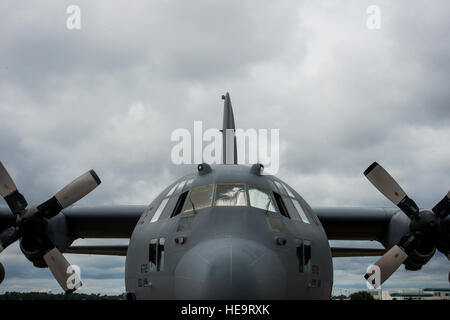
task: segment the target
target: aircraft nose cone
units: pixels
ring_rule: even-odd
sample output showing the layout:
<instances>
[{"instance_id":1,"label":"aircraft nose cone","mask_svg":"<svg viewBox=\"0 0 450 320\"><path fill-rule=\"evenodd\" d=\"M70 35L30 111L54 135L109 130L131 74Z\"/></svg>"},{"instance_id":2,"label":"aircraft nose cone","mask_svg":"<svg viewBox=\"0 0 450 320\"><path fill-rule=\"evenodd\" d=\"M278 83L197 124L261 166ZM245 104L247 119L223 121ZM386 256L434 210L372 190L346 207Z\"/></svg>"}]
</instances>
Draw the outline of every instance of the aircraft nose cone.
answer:
<instances>
[{"instance_id":1,"label":"aircraft nose cone","mask_svg":"<svg viewBox=\"0 0 450 320\"><path fill-rule=\"evenodd\" d=\"M177 265L175 272L175 291L177 299L272 299L281 298L285 295L286 287L286 273L279 257L270 249L254 241L236 238L220 238L201 242L186 253Z\"/></svg>"}]
</instances>

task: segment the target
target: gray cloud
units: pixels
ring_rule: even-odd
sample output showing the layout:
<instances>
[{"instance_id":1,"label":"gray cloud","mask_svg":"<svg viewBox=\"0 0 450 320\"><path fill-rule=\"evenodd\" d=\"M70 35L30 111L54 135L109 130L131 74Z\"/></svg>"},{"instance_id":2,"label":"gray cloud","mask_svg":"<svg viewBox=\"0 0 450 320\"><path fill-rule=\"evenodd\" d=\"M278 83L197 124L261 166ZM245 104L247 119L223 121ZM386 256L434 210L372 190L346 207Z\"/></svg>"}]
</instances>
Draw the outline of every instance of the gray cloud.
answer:
<instances>
[{"instance_id":1,"label":"gray cloud","mask_svg":"<svg viewBox=\"0 0 450 320\"><path fill-rule=\"evenodd\" d=\"M190 170L192 166L176 166L170 163L171 131L181 127L193 131L193 120L203 120L204 128L221 126L222 102L218 97L226 91L231 91L237 127L245 128L279 128L282 148L279 177L289 183L312 205L351 205L392 206L361 174L372 161L378 161L394 175L410 195L423 207L432 207L449 190L450 172L450 110L449 105L450 43L448 36L450 7L444 0L427 7L424 1L378 1L382 11L381 30L370 31L366 27L368 1L332 1L316 2L280 1L273 3L254 1L191 1L187 3L164 0L134 2L125 6L117 1L77 1L82 11L82 30L69 32L65 26L69 1L42 1L38 4L4 1L0 4L0 145L2 160L29 201L38 204L84 171L94 167L104 183L79 204L147 204L170 182ZM93 291L123 290L123 258L70 256L85 270L86 284ZM34 269L15 246L1 254L10 275L3 286L26 288L52 287L56 284L47 271ZM421 287L427 282L446 287L447 262L439 254L421 271L411 274L401 270L391 281L399 285L412 274L411 286ZM372 259L335 259L335 284L342 286L361 282L360 276ZM108 277L115 280L101 282L100 277ZM111 271L102 275L102 267Z\"/></svg>"}]
</instances>

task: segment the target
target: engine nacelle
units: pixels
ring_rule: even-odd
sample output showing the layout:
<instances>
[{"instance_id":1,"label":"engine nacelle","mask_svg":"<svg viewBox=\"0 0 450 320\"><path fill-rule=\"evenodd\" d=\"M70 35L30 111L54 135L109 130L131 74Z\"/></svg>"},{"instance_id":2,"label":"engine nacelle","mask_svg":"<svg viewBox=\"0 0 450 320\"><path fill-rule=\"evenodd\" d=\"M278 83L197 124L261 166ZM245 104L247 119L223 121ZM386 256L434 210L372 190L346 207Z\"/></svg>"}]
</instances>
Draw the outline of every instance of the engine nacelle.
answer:
<instances>
[{"instance_id":1,"label":"engine nacelle","mask_svg":"<svg viewBox=\"0 0 450 320\"><path fill-rule=\"evenodd\" d=\"M43 258L44 254L45 254L44 251L39 248L35 243L34 239L21 238L23 239L20 242L20 248L23 253L28 260L32 262L35 267L43 268L47 267L47 265Z\"/></svg>"},{"instance_id":2,"label":"engine nacelle","mask_svg":"<svg viewBox=\"0 0 450 320\"><path fill-rule=\"evenodd\" d=\"M47 235L51 241L60 251L64 252L65 249L69 247L74 240L70 233L69 233L65 216L62 214L60 214L50 220L45 231ZM21 250L28 260L32 262L35 267L42 268L48 267L43 257L45 253L45 249L40 247L37 239L33 236L24 236L20 241L20 248Z\"/></svg>"},{"instance_id":3,"label":"engine nacelle","mask_svg":"<svg viewBox=\"0 0 450 320\"><path fill-rule=\"evenodd\" d=\"M415 249L409 253L408 258L406 259L404 263L406 271L407 270L409 270L416 271L421 269L423 265L427 263L433 256L436 251L436 248L429 248L425 249Z\"/></svg>"}]
</instances>

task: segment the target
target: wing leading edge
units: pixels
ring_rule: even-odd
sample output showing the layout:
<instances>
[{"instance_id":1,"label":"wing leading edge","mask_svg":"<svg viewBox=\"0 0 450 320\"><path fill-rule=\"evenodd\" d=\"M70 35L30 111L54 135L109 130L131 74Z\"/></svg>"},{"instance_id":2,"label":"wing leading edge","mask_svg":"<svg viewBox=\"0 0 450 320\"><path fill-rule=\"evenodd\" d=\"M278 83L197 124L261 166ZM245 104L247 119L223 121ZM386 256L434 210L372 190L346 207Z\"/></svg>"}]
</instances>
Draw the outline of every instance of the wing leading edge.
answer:
<instances>
[{"instance_id":1,"label":"wing leading edge","mask_svg":"<svg viewBox=\"0 0 450 320\"><path fill-rule=\"evenodd\" d=\"M48 225L49 236L57 243L59 248L66 251L74 240L81 238L130 238L133 231L141 215L148 206L142 205L117 205L115 206L74 206L63 210L61 214L51 219ZM397 240L392 234L403 234L409 231L409 223L405 214L396 208L341 207L314 207L313 209L322 223L329 240L377 240L387 249ZM0 206L0 228L6 228L14 223L14 217L6 206ZM115 250L106 247L102 253L95 254L105 254L122 255L125 249ZM336 251L336 256L356 256L357 252L352 252ZM447 229L450 229L450 220L448 216L444 221ZM94 251L99 252L101 248L97 247L97 251L90 247L91 255ZM374 251L369 254L380 254ZM370 253L358 252L365 255ZM344 250L353 248L340 248Z\"/></svg>"}]
</instances>

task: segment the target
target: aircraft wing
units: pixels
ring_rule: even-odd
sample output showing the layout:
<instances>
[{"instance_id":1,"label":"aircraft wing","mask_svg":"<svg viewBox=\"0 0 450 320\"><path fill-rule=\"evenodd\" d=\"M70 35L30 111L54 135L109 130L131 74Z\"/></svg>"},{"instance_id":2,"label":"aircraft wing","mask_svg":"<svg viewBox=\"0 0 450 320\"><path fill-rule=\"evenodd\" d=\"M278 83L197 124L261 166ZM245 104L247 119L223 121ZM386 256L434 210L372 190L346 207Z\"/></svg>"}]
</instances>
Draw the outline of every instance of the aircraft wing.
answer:
<instances>
[{"instance_id":1,"label":"aircraft wing","mask_svg":"<svg viewBox=\"0 0 450 320\"><path fill-rule=\"evenodd\" d=\"M376 240L383 243L392 218L395 214L404 215L398 208L338 207L317 207L313 209L318 216L330 240ZM145 207L146 206L98 206L78 207L74 206L62 212L67 224L73 235L74 239L81 238L129 238ZM124 256L127 250L127 245L84 245L82 246L71 246L63 250L67 253ZM366 248L355 248L331 247L332 257L382 256L386 249ZM403 229L409 228L409 219L399 220Z\"/></svg>"},{"instance_id":2,"label":"aircraft wing","mask_svg":"<svg viewBox=\"0 0 450 320\"><path fill-rule=\"evenodd\" d=\"M317 215L323 226L329 240L375 240L387 246L386 239L392 217L397 214L402 215L402 212L397 208L381 208L359 207L314 207L313 209ZM374 256L381 256L386 253L387 249L348 247L332 247L331 252L333 257L351 257ZM409 224L407 220L400 219L402 228L400 228L405 230L409 228Z\"/></svg>"},{"instance_id":3,"label":"aircraft wing","mask_svg":"<svg viewBox=\"0 0 450 320\"><path fill-rule=\"evenodd\" d=\"M91 206L87 207L72 207L62 212L72 233L75 238L129 238L145 207L145 206ZM331 207L320 207L314 209L322 223L330 240L381 240L386 232L392 216L401 210L394 208L373 208ZM126 255L127 245L88 245L82 246L72 246L63 251L67 253L111 255L117 255L122 256ZM383 255L386 251L385 249L363 248L339 248L332 248L332 257L373 256Z\"/></svg>"},{"instance_id":4,"label":"aircraft wing","mask_svg":"<svg viewBox=\"0 0 450 320\"><path fill-rule=\"evenodd\" d=\"M80 238L130 238L133 230L141 215L147 206L143 205L109 205L107 206L74 206L64 209L61 214L51 219L48 226L50 234L65 233L74 240ZM330 240L381 240L386 233L393 216L403 214L398 208L336 207L316 207L313 208L321 222ZM0 230L5 229L13 224L15 218L8 207L0 205Z\"/></svg>"},{"instance_id":5,"label":"aircraft wing","mask_svg":"<svg viewBox=\"0 0 450 320\"><path fill-rule=\"evenodd\" d=\"M58 248L63 252L69 253L69 247L74 240L82 238L130 238L133 230L141 215L147 206L143 205L112 205L107 206L74 206L64 209L61 213L49 220L47 231L49 237ZM107 254L114 255L126 255L123 246L108 247L96 246L87 249L79 250L73 250L71 253ZM7 206L0 206L0 230L4 230L14 225L15 217Z\"/></svg>"},{"instance_id":6,"label":"aircraft wing","mask_svg":"<svg viewBox=\"0 0 450 320\"><path fill-rule=\"evenodd\" d=\"M330 240L381 240L386 232L392 216L400 211L399 209L383 208L324 207L323 207L314 209L322 223ZM104 207L73 207L63 212L76 238L129 238L144 208L140 206L106 206ZM64 251L68 253L111 255L126 255L127 245L118 246L110 245L99 246L91 245L89 246L72 246ZM349 248L337 247L332 249L332 257L377 256L383 255L386 251L385 249L363 248Z\"/></svg>"},{"instance_id":7,"label":"aircraft wing","mask_svg":"<svg viewBox=\"0 0 450 320\"><path fill-rule=\"evenodd\" d=\"M61 251L68 253L114 255L126 256L127 246L122 245L114 246L109 245L89 246L71 246L73 241L80 238L130 238L134 228L146 206L142 205L110 205L108 206L73 206L65 209L58 215L49 221L48 232L50 237ZM377 240L389 247L385 240L392 218L396 215L404 215L398 208L337 207L313 207L321 222L330 240ZM384 254L385 249L361 248L332 248L332 256L337 257L371 256ZM4 230L13 224L15 219L9 208L5 206L0 206L0 230ZM407 230L409 226L409 219L398 219L402 230ZM400 228L396 225L395 229Z\"/></svg>"},{"instance_id":8,"label":"aircraft wing","mask_svg":"<svg viewBox=\"0 0 450 320\"><path fill-rule=\"evenodd\" d=\"M314 207L313 210L316 213L324 228L329 240L382 240L386 233L392 218L395 215L404 215L399 208L381 208L359 207Z\"/></svg>"},{"instance_id":9,"label":"aircraft wing","mask_svg":"<svg viewBox=\"0 0 450 320\"><path fill-rule=\"evenodd\" d=\"M398 208L356 207L337 207L313 207L313 208L324 228L329 240L376 240L381 242L393 232L409 232L410 219ZM450 216L447 216L442 222L443 231L450 232Z\"/></svg>"},{"instance_id":10,"label":"aircraft wing","mask_svg":"<svg viewBox=\"0 0 450 320\"><path fill-rule=\"evenodd\" d=\"M48 232L49 236L63 252L77 253L100 254L122 255L126 254L126 248L122 246L101 246L69 247L74 240L81 238L130 238L133 230L141 215L147 206L143 205L109 205L107 206L73 206L65 209L49 221ZM410 219L398 208L343 207L312 207L322 224L329 240L375 240L383 244L386 249L391 248L404 235L409 232ZM331 248L334 257L379 255L383 254L382 249L369 248L362 250L358 248ZM5 229L13 224L15 218L7 206L0 206L0 230ZM446 230L450 230L450 216L444 220Z\"/></svg>"},{"instance_id":11,"label":"aircraft wing","mask_svg":"<svg viewBox=\"0 0 450 320\"><path fill-rule=\"evenodd\" d=\"M65 218L67 225L75 239L80 238L130 238L133 231L142 213L148 207L145 205L120 205L110 206L74 206L61 212Z\"/></svg>"}]
</instances>

